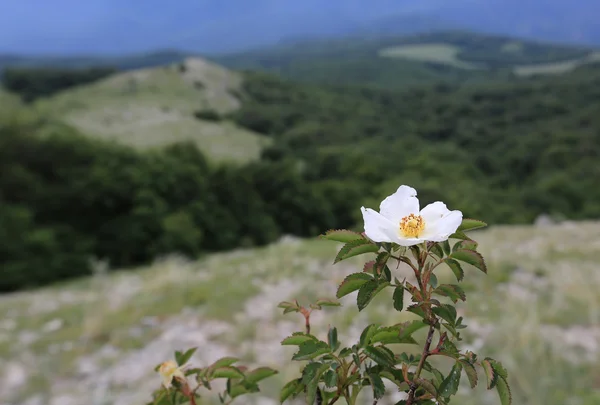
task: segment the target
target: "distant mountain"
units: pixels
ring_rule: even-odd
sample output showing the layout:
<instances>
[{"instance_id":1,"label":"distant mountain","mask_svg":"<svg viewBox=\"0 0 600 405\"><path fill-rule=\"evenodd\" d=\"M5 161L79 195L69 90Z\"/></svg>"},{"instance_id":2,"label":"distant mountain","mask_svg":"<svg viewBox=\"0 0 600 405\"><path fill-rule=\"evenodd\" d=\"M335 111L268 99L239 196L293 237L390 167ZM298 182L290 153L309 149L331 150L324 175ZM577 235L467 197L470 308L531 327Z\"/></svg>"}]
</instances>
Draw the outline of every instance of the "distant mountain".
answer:
<instances>
[{"instance_id":1,"label":"distant mountain","mask_svg":"<svg viewBox=\"0 0 600 405\"><path fill-rule=\"evenodd\" d=\"M50 2L40 2L33 8L29 1L7 2L0 7L0 53L53 54L120 54L159 49L182 49L201 53L232 52L275 43L285 39L337 37L350 35L403 34L460 27L492 33L571 43L600 44L600 25L596 23L600 12L600 2L592 0L457 0L450 2L442 0L374 0L367 2L360 0L317 0L295 1L267 0L186 0L170 3L153 0L82 2L75 0L60 0L60 8Z\"/></svg>"}]
</instances>

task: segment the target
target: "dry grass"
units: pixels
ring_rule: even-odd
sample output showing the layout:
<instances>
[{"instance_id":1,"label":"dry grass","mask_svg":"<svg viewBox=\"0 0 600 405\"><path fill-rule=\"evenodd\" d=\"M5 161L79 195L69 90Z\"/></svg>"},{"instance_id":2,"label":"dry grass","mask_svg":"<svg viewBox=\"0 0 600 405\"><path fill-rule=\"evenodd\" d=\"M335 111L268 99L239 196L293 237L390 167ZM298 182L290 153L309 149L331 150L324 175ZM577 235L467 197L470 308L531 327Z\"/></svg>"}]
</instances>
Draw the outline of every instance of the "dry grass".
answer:
<instances>
[{"instance_id":1,"label":"dry grass","mask_svg":"<svg viewBox=\"0 0 600 405\"><path fill-rule=\"evenodd\" d=\"M284 316L275 307L279 301L298 298L303 304L317 297L334 297L336 284L348 273L360 270L362 259L331 265L338 244L319 240L299 241L291 239L265 248L212 255L194 263L175 257L159 261L149 268L109 274L34 291L0 297L0 355L4 364L0 377L0 397L11 403L38 404L141 404L159 382L151 367L171 355L172 350L200 346L192 362L202 365L224 355L240 356L246 363L268 365L281 369L281 374L267 381L264 392L243 403L275 404L279 387L296 373L301 364L288 362L294 349L278 345L281 339L302 327L301 319L293 314ZM598 403L600 368L600 294L600 273L596 263L600 250L600 221L539 227L497 227L474 234L491 268L487 276L475 269L468 269L464 286L468 294L468 303L458 305L468 327L464 346L501 360L509 369L514 401L518 405L562 405L568 403L587 405ZM355 305L355 293L342 299L343 306L314 315L313 332L324 338L329 324L339 327L342 344L352 344L366 325L373 322L392 324L412 317L407 313L389 312L389 296L386 292L377 298L368 309L359 314ZM459 403L470 405L498 404L494 391L461 389ZM441 268L440 282L452 281L451 271ZM402 268L394 270L400 278L411 273ZM381 404L394 403L391 398Z\"/></svg>"}]
</instances>

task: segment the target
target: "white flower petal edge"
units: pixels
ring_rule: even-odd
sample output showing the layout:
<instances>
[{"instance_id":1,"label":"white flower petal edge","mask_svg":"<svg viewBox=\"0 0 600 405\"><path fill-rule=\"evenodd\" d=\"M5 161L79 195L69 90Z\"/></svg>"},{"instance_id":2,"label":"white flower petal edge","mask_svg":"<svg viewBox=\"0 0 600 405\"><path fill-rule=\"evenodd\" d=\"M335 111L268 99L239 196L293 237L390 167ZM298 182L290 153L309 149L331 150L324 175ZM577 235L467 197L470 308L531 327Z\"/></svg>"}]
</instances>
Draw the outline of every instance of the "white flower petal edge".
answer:
<instances>
[{"instance_id":1,"label":"white flower petal edge","mask_svg":"<svg viewBox=\"0 0 600 405\"><path fill-rule=\"evenodd\" d=\"M422 236L423 239L435 242L439 242L447 240L449 236L455 232L462 222L463 215L461 211L458 210L450 211L444 203L438 201L428 205L419 213L423 218L425 222L425 227Z\"/></svg>"},{"instance_id":2,"label":"white flower petal edge","mask_svg":"<svg viewBox=\"0 0 600 405\"><path fill-rule=\"evenodd\" d=\"M402 218L410 214L419 214L419 199L416 197L417 193L415 189L405 185L403 185L398 188L396 192L383 200L380 205L380 213L389 220L395 224L399 224Z\"/></svg>"},{"instance_id":3,"label":"white flower petal edge","mask_svg":"<svg viewBox=\"0 0 600 405\"><path fill-rule=\"evenodd\" d=\"M364 223L365 235L375 242L393 242L397 243L398 239L396 228L398 227L391 221L372 209L363 207L361 207Z\"/></svg>"}]
</instances>

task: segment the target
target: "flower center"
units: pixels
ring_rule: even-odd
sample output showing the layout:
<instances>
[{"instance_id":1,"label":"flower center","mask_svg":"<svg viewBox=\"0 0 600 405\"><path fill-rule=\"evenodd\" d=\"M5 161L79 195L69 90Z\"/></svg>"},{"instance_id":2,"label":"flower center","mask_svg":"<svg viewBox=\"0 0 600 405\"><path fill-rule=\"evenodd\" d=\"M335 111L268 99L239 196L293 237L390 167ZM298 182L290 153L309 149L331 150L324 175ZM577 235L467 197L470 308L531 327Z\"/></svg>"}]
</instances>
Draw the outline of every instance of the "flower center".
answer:
<instances>
[{"instance_id":1,"label":"flower center","mask_svg":"<svg viewBox=\"0 0 600 405\"><path fill-rule=\"evenodd\" d=\"M403 217L400 222L400 230L401 234L405 237L414 238L418 238L419 234L424 230L425 224L424 220L421 215L410 214L410 215Z\"/></svg>"},{"instance_id":2,"label":"flower center","mask_svg":"<svg viewBox=\"0 0 600 405\"><path fill-rule=\"evenodd\" d=\"M177 368L177 364L175 362L171 361L167 361L162 364L160 368L160 373L165 376L169 376L173 375Z\"/></svg>"}]
</instances>

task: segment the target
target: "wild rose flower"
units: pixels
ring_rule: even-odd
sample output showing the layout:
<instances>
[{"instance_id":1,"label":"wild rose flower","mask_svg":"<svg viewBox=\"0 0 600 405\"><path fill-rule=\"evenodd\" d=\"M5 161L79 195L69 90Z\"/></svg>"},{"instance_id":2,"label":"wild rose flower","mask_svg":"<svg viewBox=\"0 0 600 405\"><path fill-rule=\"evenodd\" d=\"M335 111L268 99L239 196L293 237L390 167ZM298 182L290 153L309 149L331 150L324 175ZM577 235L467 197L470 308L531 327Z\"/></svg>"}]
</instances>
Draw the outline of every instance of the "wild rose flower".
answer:
<instances>
[{"instance_id":1,"label":"wild rose flower","mask_svg":"<svg viewBox=\"0 0 600 405\"><path fill-rule=\"evenodd\" d=\"M454 233L461 224L463 216L461 211L456 210L450 211L443 202L435 202L428 205L421 210L415 189L402 184L395 193L384 199L381 203L379 213L369 208L362 207L361 210L363 215L365 232L368 238L376 242L389 242L404 246L412 246L426 241L439 242L447 240L450 235Z\"/></svg>"}]
</instances>

